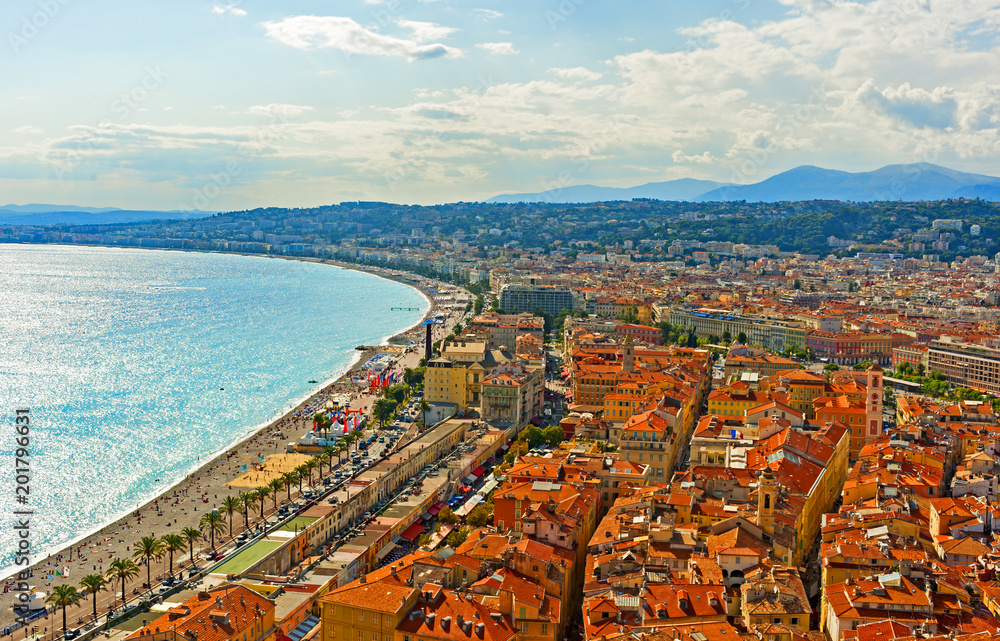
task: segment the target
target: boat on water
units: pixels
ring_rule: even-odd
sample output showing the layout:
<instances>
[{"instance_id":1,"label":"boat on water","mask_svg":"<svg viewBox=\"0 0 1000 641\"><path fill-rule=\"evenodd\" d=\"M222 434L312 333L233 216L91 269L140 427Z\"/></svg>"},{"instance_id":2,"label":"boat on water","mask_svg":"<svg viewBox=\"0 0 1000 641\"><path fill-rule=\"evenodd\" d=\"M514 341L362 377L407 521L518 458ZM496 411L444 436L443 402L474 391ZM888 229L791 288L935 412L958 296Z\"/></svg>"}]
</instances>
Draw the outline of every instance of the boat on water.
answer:
<instances>
[{"instance_id":1,"label":"boat on water","mask_svg":"<svg viewBox=\"0 0 1000 641\"><path fill-rule=\"evenodd\" d=\"M307 383L311 384L315 384L319 382L311 379L307 381Z\"/></svg>"}]
</instances>

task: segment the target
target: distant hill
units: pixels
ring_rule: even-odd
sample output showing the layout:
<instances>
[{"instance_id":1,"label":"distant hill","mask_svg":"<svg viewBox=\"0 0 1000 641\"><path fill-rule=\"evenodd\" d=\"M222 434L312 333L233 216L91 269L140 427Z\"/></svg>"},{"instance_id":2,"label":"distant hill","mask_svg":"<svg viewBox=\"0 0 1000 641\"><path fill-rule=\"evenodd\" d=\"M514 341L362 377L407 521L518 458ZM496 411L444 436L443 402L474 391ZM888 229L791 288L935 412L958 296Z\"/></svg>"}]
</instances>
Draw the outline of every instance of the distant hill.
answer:
<instances>
[{"instance_id":1,"label":"distant hill","mask_svg":"<svg viewBox=\"0 0 1000 641\"><path fill-rule=\"evenodd\" d=\"M728 186L728 184L711 181L686 178L672 181L649 183L635 187L625 188L600 187L592 185L569 186L561 189L535 193L507 194L491 198L485 202L494 203L536 202L567 203L603 202L619 200L631 200L635 198L646 198L669 201L692 201L705 192Z\"/></svg>"},{"instance_id":2,"label":"distant hill","mask_svg":"<svg viewBox=\"0 0 1000 641\"><path fill-rule=\"evenodd\" d=\"M208 217L216 213L196 210L185 211L131 210L112 208L96 208L65 205L29 204L27 205L10 205L0 206L0 224L31 225L48 225L115 224L156 220L182 220Z\"/></svg>"},{"instance_id":3,"label":"distant hill","mask_svg":"<svg viewBox=\"0 0 1000 641\"><path fill-rule=\"evenodd\" d=\"M753 184L745 185L724 184L688 179L648 184L631 188L606 188L584 185L533 194L512 194L493 197L486 202L540 202L569 203L629 200L636 198L698 202L740 201L759 202L830 200L863 202L876 201L913 201L942 200L962 197L1000 202L1000 178L962 172L931 164L889 165L873 171L853 173L805 165L794 168Z\"/></svg>"}]
</instances>

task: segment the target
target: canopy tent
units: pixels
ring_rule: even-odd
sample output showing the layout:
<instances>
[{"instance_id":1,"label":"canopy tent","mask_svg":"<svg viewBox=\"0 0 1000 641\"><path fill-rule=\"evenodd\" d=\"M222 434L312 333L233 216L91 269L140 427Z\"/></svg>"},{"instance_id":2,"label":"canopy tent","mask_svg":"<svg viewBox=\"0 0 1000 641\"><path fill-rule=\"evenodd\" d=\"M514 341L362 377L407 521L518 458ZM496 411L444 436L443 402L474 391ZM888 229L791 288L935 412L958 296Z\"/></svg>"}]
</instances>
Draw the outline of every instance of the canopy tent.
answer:
<instances>
[{"instance_id":1,"label":"canopy tent","mask_svg":"<svg viewBox=\"0 0 1000 641\"><path fill-rule=\"evenodd\" d=\"M424 532L426 528L422 524L414 523L407 528L399 537L412 542Z\"/></svg>"}]
</instances>

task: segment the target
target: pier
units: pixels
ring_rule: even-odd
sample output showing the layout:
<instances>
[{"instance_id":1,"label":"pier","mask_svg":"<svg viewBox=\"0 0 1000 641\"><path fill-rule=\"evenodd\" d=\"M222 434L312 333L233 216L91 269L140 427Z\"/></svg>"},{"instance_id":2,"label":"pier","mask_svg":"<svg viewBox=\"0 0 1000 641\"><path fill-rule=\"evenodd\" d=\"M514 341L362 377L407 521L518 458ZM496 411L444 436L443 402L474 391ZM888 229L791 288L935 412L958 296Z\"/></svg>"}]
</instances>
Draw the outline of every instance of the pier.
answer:
<instances>
[{"instance_id":1,"label":"pier","mask_svg":"<svg viewBox=\"0 0 1000 641\"><path fill-rule=\"evenodd\" d=\"M416 307L392 307L391 306L390 311L419 311L420 308Z\"/></svg>"}]
</instances>

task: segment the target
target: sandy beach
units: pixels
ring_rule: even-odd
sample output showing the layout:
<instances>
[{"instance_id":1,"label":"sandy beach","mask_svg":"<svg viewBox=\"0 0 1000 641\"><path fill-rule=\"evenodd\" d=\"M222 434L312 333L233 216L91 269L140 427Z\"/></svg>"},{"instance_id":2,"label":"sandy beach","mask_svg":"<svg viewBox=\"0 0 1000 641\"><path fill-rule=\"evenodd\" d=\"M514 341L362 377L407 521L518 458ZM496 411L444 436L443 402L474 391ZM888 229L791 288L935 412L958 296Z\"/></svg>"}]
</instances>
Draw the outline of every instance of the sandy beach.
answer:
<instances>
[{"instance_id":1,"label":"sandy beach","mask_svg":"<svg viewBox=\"0 0 1000 641\"><path fill-rule=\"evenodd\" d=\"M376 397L351 382L352 375L361 370L373 355L386 352L398 354L397 363L403 367L416 367L422 355L422 328L417 325L391 338L389 343L404 344L414 341L414 349L386 345L381 349L366 349L351 370L272 422L216 457L155 499L83 540L35 562L29 585L50 594L53 586L63 584L79 586L80 579L89 574L107 572L109 563L116 558L132 558L132 545L142 537L178 533L188 527L197 528L203 514L220 507L224 497L264 485L282 470L292 469L309 458L304 455L283 456L288 443L295 442L312 429L312 421L295 415L307 409L319 407L332 397L351 394L351 409L361 409L368 414ZM116 584L98 595L98 613L102 620L112 605L121 606L121 587ZM67 618L70 628L92 619L92 600L88 595L79 606L68 608ZM15 620L12 609L17 593L5 590L0 596L0 629L12 625ZM54 633L53 626L62 627L60 611L32 622L38 633ZM367 272L395 280L396 274L386 270L330 261L324 261L344 268ZM154 583L167 575L168 560L165 556L161 561L153 561L151 571ZM205 566L205 554L210 548L207 539L194 544L196 565ZM174 574L190 568L190 552L175 554ZM131 600L133 588L141 588L146 579L146 567L140 563L140 575L125 587ZM244 530L244 517L237 511L232 517L232 536ZM436 313L433 296L416 282L405 282L420 290L433 304L424 319ZM228 514L222 513L227 520L227 531L216 539L216 547L230 541ZM260 520L259 503L251 513L251 527ZM274 499L265 500L265 516L274 513ZM451 326L435 326L436 339ZM286 491L279 491L278 506L286 500ZM12 638L21 639L26 631L16 630ZM314 482L320 482L317 469L313 475ZM292 498L296 496L298 488L293 487Z\"/></svg>"}]
</instances>

